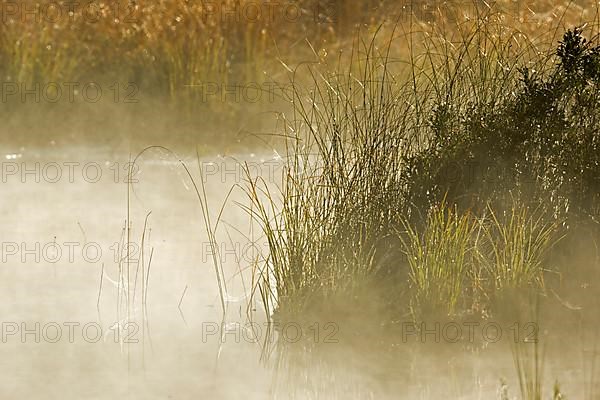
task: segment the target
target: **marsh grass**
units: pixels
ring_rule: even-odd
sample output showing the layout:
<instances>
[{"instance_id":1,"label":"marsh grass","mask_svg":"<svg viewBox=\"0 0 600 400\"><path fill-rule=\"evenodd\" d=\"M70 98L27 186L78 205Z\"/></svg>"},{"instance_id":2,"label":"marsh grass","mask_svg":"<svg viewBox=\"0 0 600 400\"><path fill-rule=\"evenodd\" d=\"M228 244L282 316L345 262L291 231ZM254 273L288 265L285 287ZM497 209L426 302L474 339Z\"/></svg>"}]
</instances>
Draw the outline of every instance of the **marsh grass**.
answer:
<instances>
[{"instance_id":1,"label":"marsh grass","mask_svg":"<svg viewBox=\"0 0 600 400\"><path fill-rule=\"evenodd\" d=\"M290 1L298 15L292 18L284 13L286 2L272 10L273 2L254 0L203 2L186 2L181 0L92 2L79 5L73 15L69 15L63 2L61 18L49 18L43 11L48 4L59 5L45 0L33 4L23 1L3 0L3 27L0 31L0 75L3 81L31 86L53 82L97 82L103 86L135 84L147 104L153 99L163 111L191 124L206 124L208 116L213 124L225 124L241 116L245 121L250 113L258 114L285 106L271 101L238 101L222 101L221 96L213 96L206 102L206 85L218 84L221 92L250 84L264 84L280 77L279 61L284 60L290 65L301 63L312 56L312 51L304 44L309 41L318 57L332 61L337 57L338 50L347 50L357 27L372 35L382 24L391 31L396 23L411 31L421 30L425 38L394 42L397 51L406 54L423 45L430 47L427 56L412 60L415 66L428 63L442 52L461 51L454 44L462 39L466 44L469 27L476 23L481 31L491 26L507 25L515 35L503 37L503 46L521 49L523 38L540 31L540 26L568 21L571 25L590 18L590 8L565 2L523 1L517 7L509 0L496 1L494 6L472 1L438 3L435 7L422 0L349 2L312 0ZM455 81L463 81L488 70L498 78L497 72L512 64L490 55L477 68L457 74ZM4 108L9 116L23 108L17 96L12 96ZM25 8L24 4L38 13L8 12L16 5L18 12ZM463 63L466 54L448 58ZM485 48L490 42L473 41ZM436 40L428 37L434 26ZM90 8L92 19L82 12ZM496 93L503 93L498 83ZM54 104L46 104L48 108L54 109ZM449 40L438 40L441 35Z\"/></svg>"},{"instance_id":2,"label":"marsh grass","mask_svg":"<svg viewBox=\"0 0 600 400\"><path fill-rule=\"evenodd\" d=\"M527 207L513 207L500 219L491 208L489 209L490 221L485 231L493 252L485 263L486 270L492 278L494 286L498 289L509 288L513 289L527 285L544 288L544 262L548 252L561 238L559 234L559 222L552 220L538 210L528 211Z\"/></svg>"},{"instance_id":3,"label":"marsh grass","mask_svg":"<svg viewBox=\"0 0 600 400\"><path fill-rule=\"evenodd\" d=\"M506 289L545 289L545 276L553 267L546 256L563 235L562 228L594 210L593 182L586 177L595 167L595 156L576 156L571 150L583 143L593 144L596 47L583 39L582 29L569 30L561 40L558 26L550 28L547 34L531 38L502 24L502 18L489 10L446 33L443 26L426 31L416 24L413 31L400 24L389 30L384 26L366 41L359 33L350 53L340 53L334 62L315 53L312 61L288 69L292 113L285 116L286 167L280 185L275 189L248 171L246 191L251 201L248 210L267 238L269 250L255 266L258 290L265 301L267 314L298 316L336 303L338 297L397 316L435 309L449 315L477 311L487 316ZM395 39L410 43L408 59L394 54ZM573 183L587 189L573 193ZM585 31L594 33L593 23Z\"/></svg>"},{"instance_id":4,"label":"marsh grass","mask_svg":"<svg viewBox=\"0 0 600 400\"><path fill-rule=\"evenodd\" d=\"M427 309L442 309L450 314L454 313L464 288L471 263L472 252L474 243L473 239L477 226L477 221L468 214L462 215L458 214L456 209L449 209L443 204L430 210L427 218L426 227L422 235L409 225L405 223L405 234L400 236L410 269L409 277L414 294L415 309L419 309L425 305Z\"/></svg>"},{"instance_id":5,"label":"marsh grass","mask_svg":"<svg viewBox=\"0 0 600 400\"><path fill-rule=\"evenodd\" d=\"M357 42L356 52L349 55L350 68L327 72L312 63L291 73L293 91L288 96L294 107L292 117L286 120L287 151L286 164L282 184L275 192L262 181L249 176L247 190L253 208L252 212L269 243L269 252L260 273L270 281L264 287L275 287L277 303L298 311L308 309L339 292L351 294L354 290L370 281L388 266L384 261L392 239L391 223L404 208L401 197L394 195L393 187L400 189L397 179L402 163L400 155L409 149L404 144L404 130L410 107L399 102L397 107L392 107L392 99L397 99L386 63L379 63L387 56L373 42ZM306 89L297 83L305 72L315 84Z\"/></svg>"},{"instance_id":6,"label":"marsh grass","mask_svg":"<svg viewBox=\"0 0 600 400\"><path fill-rule=\"evenodd\" d=\"M428 315L437 310L455 316L459 310L488 314L495 301L505 290L532 289L544 290L544 275L549 272L548 253L561 238L558 223L539 210L532 211L516 202L500 220L489 205L486 214L479 216L468 213L459 213L456 206L451 207L443 203L431 208L423 225L411 225L407 219L403 220L403 229L397 233L409 268L409 278L411 290L411 312L416 315Z\"/></svg>"},{"instance_id":7,"label":"marsh grass","mask_svg":"<svg viewBox=\"0 0 600 400\"><path fill-rule=\"evenodd\" d=\"M3 62L0 72L5 80L24 83L116 79L126 82L131 81L155 93L190 102L198 94L184 87L202 82L220 82L226 84L233 79L239 82L254 81L260 77L268 61L265 56L277 57L275 42L280 46L288 46L306 35L316 42L334 38L333 21L326 17L319 19L317 2L306 0L292 3L298 15L291 19L283 12L284 3L270 4L266 2L246 0L238 1L229 0L194 3L176 0L145 1L133 2L122 0L106 3L93 1L85 4L69 5L47 1L30 4L24 1L14 2L3 0L3 28L0 34L0 57Z\"/></svg>"}]
</instances>

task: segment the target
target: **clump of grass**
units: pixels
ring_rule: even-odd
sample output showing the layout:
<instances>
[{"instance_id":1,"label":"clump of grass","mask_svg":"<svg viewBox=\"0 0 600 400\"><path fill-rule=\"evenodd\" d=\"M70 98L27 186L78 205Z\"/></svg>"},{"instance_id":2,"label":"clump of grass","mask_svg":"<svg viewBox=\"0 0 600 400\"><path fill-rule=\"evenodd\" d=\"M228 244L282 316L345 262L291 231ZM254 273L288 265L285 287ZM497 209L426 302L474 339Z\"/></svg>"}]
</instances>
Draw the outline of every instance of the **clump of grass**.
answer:
<instances>
[{"instance_id":1,"label":"clump of grass","mask_svg":"<svg viewBox=\"0 0 600 400\"><path fill-rule=\"evenodd\" d=\"M409 269L410 293L413 314L430 313L435 310L442 311L448 315L455 315L459 304L462 310L483 312L493 306L494 294L509 289L544 289L544 275L547 271L547 254L560 238L558 224L539 210L530 211L528 207L515 203L501 219L489 205L485 215L477 216L471 213L462 213L454 206L450 208L443 203L430 208L424 225L412 225L405 220L403 224L403 230L398 233Z\"/></svg>"},{"instance_id":2,"label":"clump of grass","mask_svg":"<svg viewBox=\"0 0 600 400\"><path fill-rule=\"evenodd\" d=\"M285 119L287 163L281 186L275 192L259 179L247 179L252 212L268 240L270 250L257 270L264 278L262 290L271 300L269 310L295 315L327 305L335 296L360 297L367 286L372 297L379 297L388 309L398 311L407 303L419 309L427 304L446 313L457 313L494 299L494 292L510 288L544 288L545 254L555 243L558 228L571 201L579 196L567 189L577 181L591 194L595 183L581 178L595 168L595 156L580 157L568 150L593 141L594 112L588 94L594 92L596 48L579 39L580 30L565 34L555 55L542 51L543 46L515 32L494 34L485 19L464 25L455 44L444 37L405 32L410 42L422 39L423 54L411 53L408 71L392 55L394 30L384 43L376 36L368 42L358 40L349 55L340 55L336 65L330 65L315 52L315 62L290 70L292 114ZM535 66L539 79L534 82L525 73ZM475 178L467 173L471 162L483 162L475 168ZM498 176L497 165L505 167L510 173ZM540 211L527 209L527 204L541 204ZM491 308L488 303L476 307Z\"/></svg>"},{"instance_id":3,"label":"clump of grass","mask_svg":"<svg viewBox=\"0 0 600 400\"><path fill-rule=\"evenodd\" d=\"M538 210L530 212L527 207L515 205L500 218L494 210L488 207L490 221L485 230L488 242L491 248L491 254L483 258L486 268L495 289L517 288L529 285L540 288L544 287L544 267L543 262L548 252L560 238L557 234L559 224L555 221L544 218L544 214Z\"/></svg>"},{"instance_id":4,"label":"clump of grass","mask_svg":"<svg viewBox=\"0 0 600 400\"><path fill-rule=\"evenodd\" d=\"M352 298L356 290L393 272L388 258L400 249L394 246L393 227L406 206L402 197L397 194L401 191L399 179L404 158L411 146L407 138L411 127L411 105L400 101L402 93L391 77L386 59L388 47L378 48L376 40L356 43L355 52L339 60L337 66L329 70L321 65L308 64L306 72L313 83L306 90L299 84L301 72L296 70L291 77L293 91L289 94L294 114L286 120L288 145L287 162L281 186L274 194L259 180L249 180L248 190L254 209L254 213L268 239L269 251L263 267L263 275L273 279L276 290L277 308L297 312L316 307L335 294L344 293Z\"/></svg>"},{"instance_id":5,"label":"clump of grass","mask_svg":"<svg viewBox=\"0 0 600 400\"><path fill-rule=\"evenodd\" d=\"M410 269L410 281L416 308L441 309L450 314L454 313L455 309L463 291L466 278L470 268L470 261L474 236L476 232L476 221L468 214L460 215L455 208L450 210L443 204L432 208L429 212L424 232L418 232L408 224L405 224L406 235L401 235L403 246Z\"/></svg>"}]
</instances>

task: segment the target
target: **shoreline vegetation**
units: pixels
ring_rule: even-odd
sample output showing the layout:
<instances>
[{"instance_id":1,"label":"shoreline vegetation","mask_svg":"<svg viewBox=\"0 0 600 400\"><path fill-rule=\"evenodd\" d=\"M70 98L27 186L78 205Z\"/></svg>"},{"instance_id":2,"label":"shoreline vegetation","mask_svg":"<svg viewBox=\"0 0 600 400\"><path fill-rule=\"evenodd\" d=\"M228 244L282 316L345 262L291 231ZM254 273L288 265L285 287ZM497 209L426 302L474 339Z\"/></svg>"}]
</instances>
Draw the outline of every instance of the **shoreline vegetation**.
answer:
<instances>
[{"instance_id":1,"label":"shoreline vegetation","mask_svg":"<svg viewBox=\"0 0 600 400\"><path fill-rule=\"evenodd\" d=\"M352 291L372 280L375 286L405 279L416 296L408 303L411 309L447 307L442 312L455 316L458 308L487 315L495 296L504 290L523 288L542 289L568 271L557 271L559 255L573 246L573 238L595 240L598 221L600 193L600 139L597 126L598 86L600 82L600 46L584 37L580 27L565 32L553 52L533 51L537 58L519 59L533 50L513 54L510 46L502 47L503 37L480 29L465 33L463 47L444 47L430 38L430 52L413 64L406 83L396 79L388 47L378 48L375 41L357 42L350 59L339 63L341 69L324 71L314 64L308 67L314 86L295 85L290 101L295 110L288 122L286 165L282 185L274 191L248 172L247 193L252 201L252 214L261 225L270 247L264 263L266 279L275 279L277 307L303 312L340 291Z\"/></svg>"}]
</instances>

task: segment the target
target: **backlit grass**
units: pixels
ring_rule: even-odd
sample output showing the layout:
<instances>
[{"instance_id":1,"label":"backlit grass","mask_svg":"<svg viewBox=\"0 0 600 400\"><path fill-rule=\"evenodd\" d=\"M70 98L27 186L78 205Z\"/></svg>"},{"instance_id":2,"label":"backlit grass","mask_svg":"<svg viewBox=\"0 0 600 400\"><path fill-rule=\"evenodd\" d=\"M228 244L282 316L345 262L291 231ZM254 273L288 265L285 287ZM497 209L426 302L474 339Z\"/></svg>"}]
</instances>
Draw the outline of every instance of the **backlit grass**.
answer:
<instances>
[{"instance_id":1,"label":"backlit grass","mask_svg":"<svg viewBox=\"0 0 600 400\"><path fill-rule=\"evenodd\" d=\"M270 248L258 268L263 296L269 298L267 310L294 316L333 303L338 296L379 304L384 311L398 316L433 311L451 316L475 312L486 316L496 307L497 293L518 288L546 290L545 276L559 271L548 257L564 234L595 215L597 186L590 178L597 169L597 145L596 103L597 46L582 39L584 32L576 28L562 35L551 29L552 44L542 45L500 24L496 33L492 26L474 22L463 25L458 43L432 33L381 30L387 41L377 37L367 42L359 37L350 54L340 55L338 61L304 65L290 72L292 114L286 119L287 167L278 192L249 176L248 193L252 202L252 214L261 225ZM396 38L421 43L412 49L407 64L393 52ZM596 26L590 23L585 31L593 35Z\"/></svg>"}]
</instances>

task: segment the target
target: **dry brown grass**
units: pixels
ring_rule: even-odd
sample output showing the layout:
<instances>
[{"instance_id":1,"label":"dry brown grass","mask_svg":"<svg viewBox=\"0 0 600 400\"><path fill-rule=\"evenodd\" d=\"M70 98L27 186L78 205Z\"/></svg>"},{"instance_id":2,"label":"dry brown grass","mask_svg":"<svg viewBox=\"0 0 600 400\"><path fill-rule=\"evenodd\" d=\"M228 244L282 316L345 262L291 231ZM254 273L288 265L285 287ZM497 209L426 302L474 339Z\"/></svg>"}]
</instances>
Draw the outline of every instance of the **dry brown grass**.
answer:
<instances>
[{"instance_id":1,"label":"dry brown grass","mask_svg":"<svg viewBox=\"0 0 600 400\"><path fill-rule=\"evenodd\" d=\"M308 54L304 39L310 40L317 51L325 49L329 53L342 46L346 37L358 23L375 26L385 21L413 26L408 30L436 30L445 34L448 40L457 39L468 24L481 24L483 20L473 17L493 12L489 19L534 38L541 29L559 24L567 26L590 20L595 12L591 0L577 3L545 1L500 1L487 3L476 1L422 2L403 0L399 2L383 1L353 2L308 0L271 2L260 0L227 0L211 2L192 2L179 0L91 2L94 6L76 6L72 16L68 14L69 2L62 2L60 18L48 4L58 4L45 0L37 2L1 0L3 28L0 33L1 76L3 80L24 82L70 80L96 78L100 75L126 80L145 81L171 96L186 95L184 85L205 81L236 82L260 79L265 68L278 57L299 59ZM37 10L32 14L25 10Z\"/></svg>"}]
</instances>

